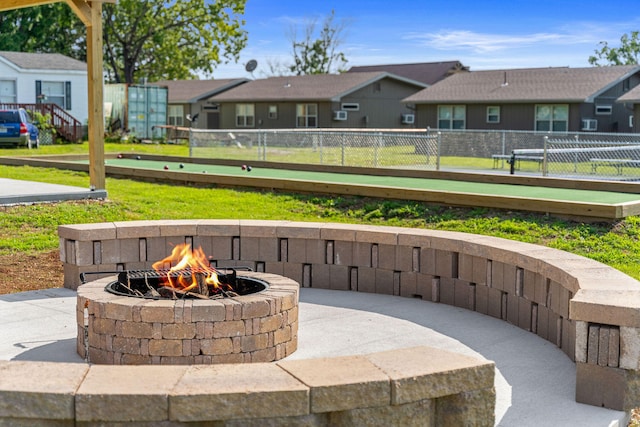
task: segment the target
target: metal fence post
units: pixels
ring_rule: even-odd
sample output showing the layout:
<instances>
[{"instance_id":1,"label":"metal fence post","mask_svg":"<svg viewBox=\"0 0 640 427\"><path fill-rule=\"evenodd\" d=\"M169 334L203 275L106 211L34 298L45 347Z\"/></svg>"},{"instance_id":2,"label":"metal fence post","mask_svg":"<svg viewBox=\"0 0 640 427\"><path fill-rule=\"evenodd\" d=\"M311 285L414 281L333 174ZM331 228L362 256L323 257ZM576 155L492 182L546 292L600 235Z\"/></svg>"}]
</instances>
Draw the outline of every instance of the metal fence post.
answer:
<instances>
[{"instance_id":1,"label":"metal fence post","mask_svg":"<svg viewBox=\"0 0 640 427\"><path fill-rule=\"evenodd\" d=\"M192 158L193 156L193 132L191 128L189 130L189 137L188 141L189 147L189 157Z\"/></svg>"},{"instance_id":2,"label":"metal fence post","mask_svg":"<svg viewBox=\"0 0 640 427\"><path fill-rule=\"evenodd\" d=\"M542 173L545 178L548 174L548 161L547 157L548 141L548 136L545 135L543 139L544 140L543 151L543 157Z\"/></svg>"},{"instance_id":3,"label":"metal fence post","mask_svg":"<svg viewBox=\"0 0 640 427\"><path fill-rule=\"evenodd\" d=\"M262 137L262 133L263 132L259 131L257 133L257 147L256 145L257 153L257 160L260 160L260 154Z\"/></svg>"},{"instance_id":4,"label":"metal fence post","mask_svg":"<svg viewBox=\"0 0 640 427\"><path fill-rule=\"evenodd\" d=\"M380 132L376 138L374 135L374 152L373 167L378 167L379 146L381 145L381 141L382 135Z\"/></svg>"},{"instance_id":5,"label":"metal fence post","mask_svg":"<svg viewBox=\"0 0 640 427\"><path fill-rule=\"evenodd\" d=\"M577 168L579 157L579 153L577 152L575 153L574 154L574 173L577 173ZM579 140L579 136L577 134L573 137L575 138L576 145L576 147Z\"/></svg>"},{"instance_id":6,"label":"metal fence post","mask_svg":"<svg viewBox=\"0 0 640 427\"><path fill-rule=\"evenodd\" d=\"M263 136L262 141L262 161L266 161L267 155L267 137L266 132Z\"/></svg>"},{"instance_id":7,"label":"metal fence post","mask_svg":"<svg viewBox=\"0 0 640 427\"><path fill-rule=\"evenodd\" d=\"M430 161L431 154L430 147L430 138L428 131L429 132L427 129L427 134L425 139L424 142L424 146L426 158L426 165L428 168ZM418 152L420 151L419 145L417 146ZM418 144L420 144L420 141L418 141Z\"/></svg>"},{"instance_id":8,"label":"metal fence post","mask_svg":"<svg viewBox=\"0 0 640 427\"><path fill-rule=\"evenodd\" d=\"M341 165L344 166L345 166L345 142L346 134L344 133L342 134L341 143Z\"/></svg>"},{"instance_id":9,"label":"metal fence post","mask_svg":"<svg viewBox=\"0 0 640 427\"><path fill-rule=\"evenodd\" d=\"M440 131L438 132L437 133L437 144L436 163L436 171L440 171L441 155L441 137L442 133Z\"/></svg>"}]
</instances>

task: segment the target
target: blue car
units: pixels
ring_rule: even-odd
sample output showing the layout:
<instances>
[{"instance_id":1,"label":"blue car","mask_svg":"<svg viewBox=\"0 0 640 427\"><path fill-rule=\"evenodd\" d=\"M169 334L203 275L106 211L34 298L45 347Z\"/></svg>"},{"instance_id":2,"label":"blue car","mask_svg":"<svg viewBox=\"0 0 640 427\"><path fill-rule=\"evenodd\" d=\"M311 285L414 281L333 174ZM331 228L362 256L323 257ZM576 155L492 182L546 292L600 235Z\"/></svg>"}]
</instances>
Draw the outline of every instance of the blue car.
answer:
<instances>
[{"instance_id":1,"label":"blue car","mask_svg":"<svg viewBox=\"0 0 640 427\"><path fill-rule=\"evenodd\" d=\"M18 147L39 148L39 133L38 129L32 122L29 115L25 109L12 109L0 110L0 146L5 147Z\"/></svg>"}]
</instances>

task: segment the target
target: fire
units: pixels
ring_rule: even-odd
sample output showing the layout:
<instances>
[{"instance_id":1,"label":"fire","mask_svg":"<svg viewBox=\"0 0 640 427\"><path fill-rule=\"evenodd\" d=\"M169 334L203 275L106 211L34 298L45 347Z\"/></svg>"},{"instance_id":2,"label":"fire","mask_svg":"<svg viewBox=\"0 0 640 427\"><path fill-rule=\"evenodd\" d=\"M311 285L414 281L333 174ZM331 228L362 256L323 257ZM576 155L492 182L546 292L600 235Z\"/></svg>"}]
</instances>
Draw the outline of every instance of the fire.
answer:
<instances>
[{"instance_id":1,"label":"fire","mask_svg":"<svg viewBox=\"0 0 640 427\"><path fill-rule=\"evenodd\" d=\"M219 288L221 284L218 278L217 272L209 266L208 260L201 247L196 248L192 250L190 244L178 244L172 251L171 255L151 265L155 271L166 271L166 267L171 266L166 276L167 284L174 288L189 291L198 287L197 273L202 275L207 285L213 288L214 292ZM191 274L186 276L185 271ZM171 274L176 272L179 274Z\"/></svg>"}]
</instances>

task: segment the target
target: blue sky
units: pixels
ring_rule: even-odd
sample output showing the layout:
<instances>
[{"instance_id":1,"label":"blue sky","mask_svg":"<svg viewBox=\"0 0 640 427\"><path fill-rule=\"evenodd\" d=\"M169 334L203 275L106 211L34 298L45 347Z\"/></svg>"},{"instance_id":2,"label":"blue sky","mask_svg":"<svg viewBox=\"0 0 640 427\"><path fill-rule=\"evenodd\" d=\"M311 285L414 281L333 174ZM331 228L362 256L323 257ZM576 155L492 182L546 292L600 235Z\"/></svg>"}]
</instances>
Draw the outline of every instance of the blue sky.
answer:
<instances>
[{"instance_id":1,"label":"blue sky","mask_svg":"<svg viewBox=\"0 0 640 427\"><path fill-rule=\"evenodd\" d=\"M243 68L250 59L257 59L258 67L252 76L259 78L268 75L268 63L289 64L292 60L290 34L294 27L300 36L310 20L316 19L318 30L325 17L335 10L336 20L346 23L340 50L346 54L348 66L459 60L473 70L555 66L590 67L588 60L601 41L607 41L610 46L617 46L621 35L640 29L640 8L637 0L589 1L557 1L539 0L535 1L459 0L454 2L403 0L347 0L337 1L247 0L244 18L248 35L248 45L242 53L238 64L221 64L214 73L214 78L251 77Z\"/></svg>"}]
</instances>

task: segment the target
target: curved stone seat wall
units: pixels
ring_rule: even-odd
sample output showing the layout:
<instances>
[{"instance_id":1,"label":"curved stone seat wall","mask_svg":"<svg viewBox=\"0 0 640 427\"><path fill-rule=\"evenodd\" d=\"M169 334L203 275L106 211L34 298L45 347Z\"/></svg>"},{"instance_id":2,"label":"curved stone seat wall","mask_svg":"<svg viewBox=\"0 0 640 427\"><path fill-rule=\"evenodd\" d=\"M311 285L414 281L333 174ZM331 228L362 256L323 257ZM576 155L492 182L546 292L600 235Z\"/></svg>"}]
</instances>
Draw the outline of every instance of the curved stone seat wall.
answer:
<instances>
[{"instance_id":1,"label":"curved stone seat wall","mask_svg":"<svg viewBox=\"0 0 640 427\"><path fill-rule=\"evenodd\" d=\"M44 362L0 361L0 425L17 426L47 425L64 426L89 425L207 425L255 427L269 425L334 426L338 425L421 426L464 425L471 418L477 426L493 427L495 418L494 366L492 362L428 347L415 347L363 355L317 359L282 361L270 363L205 365L155 365L119 366Z\"/></svg>"},{"instance_id":2,"label":"curved stone seat wall","mask_svg":"<svg viewBox=\"0 0 640 427\"><path fill-rule=\"evenodd\" d=\"M255 270L278 274L291 278L305 287L386 294L422 299L468 309L506 321L541 337L559 347L577 366L576 401L623 411L637 405L638 392L635 385L640 367L640 289L638 281L596 261L549 248L487 236L430 230L345 224L239 220L188 220L183 221L145 221L68 225L59 227L61 261L64 265L66 287L74 289L80 284L79 273L151 268L152 263L165 257L173 245L186 242L202 248L218 267L249 266Z\"/></svg>"}]
</instances>

